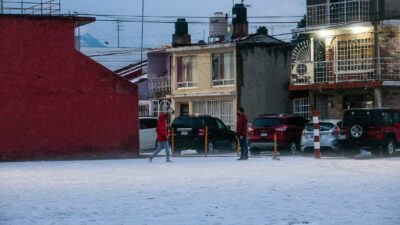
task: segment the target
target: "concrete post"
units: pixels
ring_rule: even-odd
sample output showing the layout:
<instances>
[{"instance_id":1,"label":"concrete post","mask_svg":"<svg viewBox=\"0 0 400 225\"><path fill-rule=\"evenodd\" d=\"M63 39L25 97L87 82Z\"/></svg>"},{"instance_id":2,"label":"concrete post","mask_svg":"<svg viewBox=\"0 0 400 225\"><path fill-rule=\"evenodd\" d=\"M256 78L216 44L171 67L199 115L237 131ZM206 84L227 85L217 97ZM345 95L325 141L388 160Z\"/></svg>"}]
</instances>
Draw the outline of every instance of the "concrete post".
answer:
<instances>
[{"instance_id":1,"label":"concrete post","mask_svg":"<svg viewBox=\"0 0 400 225\"><path fill-rule=\"evenodd\" d=\"M381 88L375 88L374 91L374 103L376 104L374 104L376 108L382 108L382 93Z\"/></svg>"},{"instance_id":2,"label":"concrete post","mask_svg":"<svg viewBox=\"0 0 400 225\"><path fill-rule=\"evenodd\" d=\"M380 34L381 30L380 13L379 1L375 0L374 5L375 3L375 8L373 16L374 34L375 55L376 59L376 63L375 67L376 73L376 77L377 81L382 79L381 74L381 63ZM374 92L374 97L375 107L380 108L382 107L382 97L381 88L375 88Z\"/></svg>"}]
</instances>

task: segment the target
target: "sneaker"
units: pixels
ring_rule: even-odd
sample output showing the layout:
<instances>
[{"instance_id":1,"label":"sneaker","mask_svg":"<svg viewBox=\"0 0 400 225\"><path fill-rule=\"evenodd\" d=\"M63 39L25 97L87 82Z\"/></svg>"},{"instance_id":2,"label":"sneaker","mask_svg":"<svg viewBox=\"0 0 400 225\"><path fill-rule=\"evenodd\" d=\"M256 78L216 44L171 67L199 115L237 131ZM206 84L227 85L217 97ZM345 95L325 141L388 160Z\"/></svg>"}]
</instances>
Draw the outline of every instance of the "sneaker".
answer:
<instances>
[{"instance_id":1,"label":"sneaker","mask_svg":"<svg viewBox=\"0 0 400 225\"><path fill-rule=\"evenodd\" d=\"M153 157L149 157L149 162L152 163L152 161Z\"/></svg>"},{"instance_id":2,"label":"sneaker","mask_svg":"<svg viewBox=\"0 0 400 225\"><path fill-rule=\"evenodd\" d=\"M174 161L168 160L165 162L170 163Z\"/></svg>"},{"instance_id":3,"label":"sneaker","mask_svg":"<svg viewBox=\"0 0 400 225\"><path fill-rule=\"evenodd\" d=\"M243 160L245 159L241 157L236 160Z\"/></svg>"}]
</instances>

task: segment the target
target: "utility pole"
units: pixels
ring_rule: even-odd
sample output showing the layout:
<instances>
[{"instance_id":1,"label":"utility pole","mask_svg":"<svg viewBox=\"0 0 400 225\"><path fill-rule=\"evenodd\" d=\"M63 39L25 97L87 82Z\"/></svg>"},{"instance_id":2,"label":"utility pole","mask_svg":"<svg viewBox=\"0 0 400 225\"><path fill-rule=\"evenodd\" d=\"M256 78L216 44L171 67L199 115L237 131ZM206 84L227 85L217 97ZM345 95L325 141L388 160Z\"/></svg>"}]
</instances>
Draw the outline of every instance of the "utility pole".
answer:
<instances>
[{"instance_id":1,"label":"utility pole","mask_svg":"<svg viewBox=\"0 0 400 225\"><path fill-rule=\"evenodd\" d=\"M141 55L140 62L141 74L143 74L143 62L142 64L143 60L143 44L144 28L144 0L142 0L142 8L141 25Z\"/></svg>"},{"instance_id":2,"label":"utility pole","mask_svg":"<svg viewBox=\"0 0 400 225\"><path fill-rule=\"evenodd\" d=\"M117 23L117 43L119 49L120 47L120 32L123 31L122 21L121 21L118 19L116 23Z\"/></svg>"}]
</instances>

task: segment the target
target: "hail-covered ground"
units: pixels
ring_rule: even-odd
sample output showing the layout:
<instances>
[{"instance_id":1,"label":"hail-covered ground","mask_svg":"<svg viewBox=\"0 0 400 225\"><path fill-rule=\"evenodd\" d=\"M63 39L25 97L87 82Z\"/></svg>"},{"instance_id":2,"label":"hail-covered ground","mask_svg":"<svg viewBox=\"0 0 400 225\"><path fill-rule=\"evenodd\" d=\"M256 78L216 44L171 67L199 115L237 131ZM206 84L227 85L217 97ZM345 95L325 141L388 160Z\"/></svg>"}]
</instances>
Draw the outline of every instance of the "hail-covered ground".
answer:
<instances>
[{"instance_id":1,"label":"hail-covered ground","mask_svg":"<svg viewBox=\"0 0 400 225\"><path fill-rule=\"evenodd\" d=\"M164 158L158 157L151 163L146 159L80 161L24 162L0 163L0 224L5 225L76 225L123 225L127 224L140 225L148 224L173 225L234 225L238 224L247 225L296 225L300 224L321 225L395 225L400 224L400 158L382 158L362 160L348 159L337 157L318 160L308 157L285 156L277 162L266 156L251 158L247 161L239 161L232 157L187 157L173 158L173 163L166 163Z\"/></svg>"}]
</instances>

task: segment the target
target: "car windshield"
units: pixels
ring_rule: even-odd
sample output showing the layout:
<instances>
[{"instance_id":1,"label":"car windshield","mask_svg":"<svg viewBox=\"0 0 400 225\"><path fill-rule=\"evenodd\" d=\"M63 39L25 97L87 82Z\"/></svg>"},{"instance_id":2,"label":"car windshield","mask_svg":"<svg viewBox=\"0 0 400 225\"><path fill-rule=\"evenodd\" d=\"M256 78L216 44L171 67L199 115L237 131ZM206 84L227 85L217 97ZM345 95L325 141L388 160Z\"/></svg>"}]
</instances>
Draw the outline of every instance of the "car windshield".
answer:
<instances>
[{"instance_id":1,"label":"car windshield","mask_svg":"<svg viewBox=\"0 0 400 225\"><path fill-rule=\"evenodd\" d=\"M321 122L319 123L320 129L320 131L329 131L335 127L335 125L331 123L327 122ZM306 131L313 131L313 123L308 123L306 127Z\"/></svg>"},{"instance_id":2,"label":"car windshield","mask_svg":"<svg viewBox=\"0 0 400 225\"><path fill-rule=\"evenodd\" d=\"M282 124L282 119L280 118L258 118L253 121L252 126L255 128L275 127L276 126Z\"/></svg>"},{"instance_id":3,"label":"car windshield","mask_svg":"<svg viewBox=\"0 0 400 225\"><path fill-rule=\"evenodd\" d=\"M204 126L204 122L202 119L195 117L179 117L173 120L172 126L179 128L189 128L189 127L193 128L197 128L202 127Z\"/></svg>"}]
</instances>

